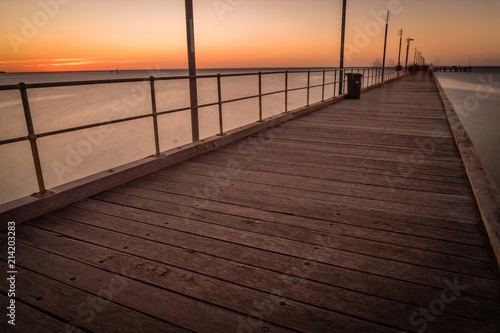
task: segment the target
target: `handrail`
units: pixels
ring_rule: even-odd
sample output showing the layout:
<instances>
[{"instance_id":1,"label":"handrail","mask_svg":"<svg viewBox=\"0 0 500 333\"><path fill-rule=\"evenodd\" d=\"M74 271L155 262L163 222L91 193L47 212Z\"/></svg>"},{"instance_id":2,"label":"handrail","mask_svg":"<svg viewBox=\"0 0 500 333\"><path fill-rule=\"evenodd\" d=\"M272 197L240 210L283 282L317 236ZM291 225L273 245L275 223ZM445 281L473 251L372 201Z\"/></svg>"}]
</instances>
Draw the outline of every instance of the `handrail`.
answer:
<instances>
[{"instance_id":1,"label":"handrail","mask_svg":"<svg viewBox=\"0 0 500 333\"><path fill-rule=\"evenodd\" d=\"M263 97L279 94L284 94L284 113L289 112L289 93L295 91L306 90L306 106L310 106L311 89L321 87L321 101L325 101L325 95L327 87L332 86L333 92L333 98L337 97L337 85L346 85L346 79L338 77L341 71L337 68L294 69L237 73L188 75L159 77L120 79L113 79L78 81L39 83L20 83L16 85L8 85L0 86L0 91L19 90L25 116L25 123L28 130L28 135L0 140L0 146L23 141L29 141L35 169L39 192L34 195L43 196L51 194L45 187L43 172L40 160L40 154L37 143L38 138L78 131L106 125L133 121L151 117L154 136L155 152L154 156L160 156L160 138L161 134L159 130L158 117L167 114L190 110L192 106L188 105L181 108L166 110L158 110L155 81L160 81L216 78L217 88L217 102L198 104L196 108L202 108L214 106L218 107L219 126L218 135L224 135L223 105L240 101L258 98L259 104L258 110L259 114L257 121L263 122ZM151 102L151 112L144 114L66 128L39 133L35 132L35 128L31 114L30 103L27 91L31 89L104 84L129 83L135 82L148 82ZM258 93L240 97L223 100L222 94L223 78L244 76L256 76L258 80ZM382 82L381 68L371 67L344 68L346 74L349 69L351 73L357 72L363 74L362 89ZM263 76L283 74L285 88L273 91L263 92ZM291 88L289 87L291 74L307 74L307 85ZM385 68L386 79L391 79L399 75L394 68ZM322 74L321 83L311 84L312 74ZM326 79L327 72L334 76L331 81Z\"/></svg>"}]
</instances>

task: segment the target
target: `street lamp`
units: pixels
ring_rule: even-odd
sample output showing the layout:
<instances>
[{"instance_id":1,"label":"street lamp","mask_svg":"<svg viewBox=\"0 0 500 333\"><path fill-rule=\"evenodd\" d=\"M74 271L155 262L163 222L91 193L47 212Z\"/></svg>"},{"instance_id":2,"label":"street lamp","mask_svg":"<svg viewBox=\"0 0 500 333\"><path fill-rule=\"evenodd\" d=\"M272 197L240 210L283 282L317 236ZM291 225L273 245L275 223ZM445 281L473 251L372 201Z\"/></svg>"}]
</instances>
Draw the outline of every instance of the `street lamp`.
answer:
<instances>
[{"instance_id":1,"label":"street lamp","mask_svg":"<svg viewBox=\"0 0 500 333\"><path fill-rule=\"evenodd\" d=\"M401 69L401 64L400 60L401 52L402 41L403 29L400 29L399 32L400 41L399 42L399 47L398 60L398 64L397 68L398 74L399 76L399 72Z\"/></svg>"},{"instance_id":2,"label":"street lamp","mask_svg":"<svg viewBox=\"0 0 500 333\"><path fill-rule=\"evenodd\" d=\"M410 46L410 42L415 40L410 37L408 38L407 39L407 46L406 55L405 70L405 74L407 73L408 59L409 50Z\"/></svg>"}]
</instances>

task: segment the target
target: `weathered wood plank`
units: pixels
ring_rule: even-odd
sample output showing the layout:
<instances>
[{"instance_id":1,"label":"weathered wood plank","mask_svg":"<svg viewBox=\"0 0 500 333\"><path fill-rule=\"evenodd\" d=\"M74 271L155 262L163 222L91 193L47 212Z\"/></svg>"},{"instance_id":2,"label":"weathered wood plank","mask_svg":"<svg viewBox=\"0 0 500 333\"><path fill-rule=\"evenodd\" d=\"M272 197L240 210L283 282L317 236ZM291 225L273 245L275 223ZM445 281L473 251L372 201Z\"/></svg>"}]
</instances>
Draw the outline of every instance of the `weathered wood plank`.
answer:
<instances>
[{"instance_id":1,"label":"weathered wood plank","mask_svg":"<svg viewBox=\"0 0 500 333\"><path fill-rule=\"evenodd\" d=\"M361 270L375 274L400 279L411 282L417 282L431 286L442 283L447 272L437 269L413 265L399 261L385 260L377 257L362 255L329 247L325 242L318 244L310 244L269 236L263 237L257 234L220 227L212 224L208 225L198 220L190 219L183 226L180 222L179 230L206 237L214 238L226 242L236 242L243 245L254 246L265 250L310 260L317 258L321 262L350 269ZM455 274L465 281L469 281L478 287L479 295L487 297L498 292L498 286L487 278L459 274L455 272ZM490 276L496 276L494 271L480 273ZM146 206L142 203L142 209L151 210L154 206ZM165 208L170 211L170 206ZM156 205L160 208L164 205Z\"/></svg>"},{"instance_id":2,"label":"weathered wood plank","mask_svg":"<svg viewBox=\"0 0 500 333\"><path fill-rule=\"evenodd\" d=\"M59 320L40 311L24 303L17 299L15 304L16 318L13 325L8 323L9 317L6 321L4 317L0 322L0 331L5 333L10 332L35 332L43 333L66 332L65 327L67 323ZM10 300L7 296L0 294L0 304L5 305L9 304ZM80 333L86 333L87 331L80 329Z\"/></svg>"},{"instance_id":3,"label":"weathered wood plank","mask_svg":"<svg viewBox=\"0 0 500 333\"><path fill-rule=\"evenodd\" d=\"M169 172L169 179L181 179L189 177L194 180L207 181L206 176L221 183L230 181L234 183L241 181L267 185L289 189L306 190L320 194L341 195L390 203L402 203L406 205L424 207L431 207L444 210L455 209L457 203L461 203L460 210L475 212L476 204L469 196L463 196L405 190L396 191L387 187L332 181L328 179L328 172L323 173L321 178L298 172L296 167L290 166L291 175L285 170L277 170L273 167L263 168L255 165L248 167L244 164L238 164L238 169L228 170L227 164L219 160L215 161L208 161L204 160L183 165ZM293 181L297 178L301 181Z\"/></svg>"},{"instance_id":4,"label":"weathered wood plank","mask_svg":"<svg viewBox=\"0 0 500 333\"><path fill-rule=\"evenodd\" d=\"M148 296L149 299L156 293L161 294L164 287L174 291L212 304L216 304L224 308L230 308L241 313L258 313L262 311L255 305L267 299L273 306L273 310L265 319L269 322L273 322L288 328L300 331L327 331L335 332L358 331L367 332L371 329L378 332L397 332L397 330L343 315L277 295L278 291L270 294L232 284L178 268L173 266L167 266L157 262L162 259L164 249L160 246L149 243L147 258L131 256L116 251L88 246L84 242L76 244L73 242L74 247L82 249L74 257L88 264L100 263L99 269L87 275L93 277L104 269L116 274L122 271L124 275L143 281L156 287ZM201 332L228 330L232 327L236 332L239 323L238 318L243 319L244 317L235 313L234 318L222 317L217 318L223 324L215 330L208 328L215 324L213 319L190 325L205 325L194 330ZM334 292L331 287L328 293L316 293L314 301L324 304L337 304L345 297L344 292ZM79 264L66 261L61 257L57 259L63 261L65 266L69 266L70 270L78 271L87 270ZM279 332L274 324L262 323L259 328L265 327ZM166 297L157 297L177 306L187 302L179 303L175 302ZM131 240L117 245L128 244L135 247L140 244ZM145 285L136 287L143 293L148 289ZM90 234L98 236L102 231L95 229ZM48 263L43 271L50 274L51 270ZM197 321L202 321L200 314L196 311ZM216 310L209 318L217 315ZM355 293L350 293L350 297L355 297ZM97 261L96 255L103 259ZM289 315L293 310L294 318ZM149 303L157 304L151 299ZM190 312L191 319L195 313ZM276 273L275 280L280 277ZM37 253L44 258L43 254Z\"/></svg>"},{"instance_id":5,"label":"weathered wood plank","mask_svg":"<svg viewBox=\"0 0 500 333\"><path fill-rule=\"evenodd\" d=\"M199 208L222 213L228 211L236 211L235 215L240 215L239 212L251 211L250 217L254 216L261 219L269 219L281 223L290 219L296 220L298 225L302 224L309 227L322 229L326 226L333 226L337 228L341 228L340 224L367 228L371 231L381 230L433 239L441 239L449 241L486 247L488 239L484 231L479 223L458 223L460 222L421 216L409 220L409 216L398 212L378 211L357 207L330 205L333 213L320 215L321 213L311 211L312 216L308 215L309 210L303 209L304 214L264 210L259 206L253 208L247 202L243 205L237 202L233 203L218 196L211 198L203 194L204 190L203 185L193 188L174 180L170 181L167 186L144 180L139 180L130 184L133 188L124 187L116 188L112 192L157 200L156 197L160 196L162 202L170 202L182 208L171 210L181 216L183 211L194 212ZM113 199L112 193L107 193L95 197L105 201L120 203L118 199ZM201 196L193 196L193 193L202 193ZM279 218L268 217L276 214ZM165 192L163 195L156 192Z\"/></svg>"},{"instance_id":6,"label":"weathered wood plank","mask_svg":"<svg viewBox=\"0 0 500 333\"><path fill-rule=\"evenodd\" d=\"M168 216L169 220L168 227L197 234L200 228L215 229L228 227L228 233L232 232L232 228L269 236L277 237L314 245L320 244L326 247L368 255L376 253L377 257L424 265L452 271L462 271L464 266L469 266L468 272L473 275L485 270L485 266L483 262L438 253L439 249L435 249L431 252L426 252L396 243L390 244L356 238L339 236L328 232L321 232L289 225L273 224L262 221L258 223L248 223L242 217L225 215L221 213L215 214L206 213L202 210L195 212L191 211L193 216L189 221L199 220L203 216L202 223L195 224L192 229L184 226L186 219ZM166 217L157 213L170 213L176 207L163 203L161 208L156 208L154 203L148 200L134 198L134 206L145 208L152 211L147 213L147 217L144 221L163 227L162 221ZM114 216L138 216L141 212L137 209L115 205L111 206L92 201L80 206ZM475 247L476 252L484 254L483 261L495 261L490 251L484 251L480 248ZM459 252L463 247L448 243L449 251ZM492 270L488 276L497 276L496 270ZM215 238L216 233L212 233L211 237ZM427 258L424 262L422 258Z\"/></svg>"},{"instance_id":7,"label":"weathered wood plank","mask_svg":"<svg viewBox=\"0 0 500 333\"><path fill-rule=\"evenodd\" d=\"M45 312L51 313L60 318L64 318L66 322L59 330L63 332L72 331L81 326L85 330L95 332L149 332L153 333L162 332L184 332L181 328L173 326L144 314L134 311L110 301L114 296L127 293L120 293L110 296L110 289L108 285L113 279L113 275L109 273L104 281L104 290L102 284L92 291L96 294L85 292L18 266L16 284L17 291L16 298L24 303L28 303ZM65 271L64 266L53 265L52 270L64 275ZM6 288L7 280L1 278L0 287ZM125 287L119 284L110 288L114 288ZM145 321L149 325L143 325Z\"/></svg>"},{"instance_id":8,"label":"weathered wood plank","mask_svg":"<svg viewBox=\"0 0 500 333\"><path fill-rule=\"evenodd\" d=\"M240 206L210 202L208 209L190 207L187 209L185 198L179 196L174 200L169 200L175 196L169 195L161 197L154 197L159 201L163 201L165 215L151 211L146 213L148 221L161 226L168 225L169 228L175 228L176 223L184 224L186 218L195 219L202 217L202 221L234 228L293 239L294 233L306 233L323 243L325 235L333 237L343 236L357 240L372 240L376 242L385 242L391 244L404 244L409 247L426 249L430 251L486 261L491 261L493 257L489 248L432 239L426 239L424 243L421 238L408 235L355 227L339 223L327 223L305 218L300 218L272 213L266 213L260 210L250 209ZM117 216L127 216L140 218L143 211L129 207L125 207L112 204L113 199L108 197L106 202L91 200L82 201L74 206L105 214L113 214ZM69 218L67 208L61 216ZM72 218L82 222L82 218L78 218L72 214ZM162 219L168 219L169 222L162 222ZM132 200L138 200L137 196Z\"/></svg>"},{"instance_id":9,"label":"weathered wood plank","mask_svg":"<svg viewBox=\"0 0 500 333\"><path fill-rule=\"evenodd\" d=\"M108 231L97 229L86 230L85 227L75 229L71 225L71 238L61 238L56 235L34 229L28 238L23 240L35 245L63 255L70 249L80 248L75 259L94 265L98 258L107 258L104 262L99 261L99 267L113 271L118 269L113 267L113 262L121 262L120 268L126 266L128 271L138 267L132 264L139 259L128 257L121 252L115 252L105 249L98 249L75 240L76 238L129 253L177 267L185 268L192 272L198 272L240 285L257 289L267 293L274 294L278 291L282 298L290 299L359 317L368 318L375 321L388 315L387 311L409 312L401 318L393 318L391 324L409 329L406 318L414 311L411 306L406 305L407 298L402 303L392 302L361 293L337 288L330 284L335 280L330 277L324 276L331 282L327 285L315 282L305 275L305 279L295 275L294 271L284 273L268 271L207 255L202 252L161 245L165 243L154 243L147 239L141 239L124 235L114 236ZM151 273L141 277L133 276L150 283L157 284L150 277L157 277L156 271L168 271L169 280L160 285L178 292L186 293L185 286L180 285L175 289L178 282L170 280L176 268L159 268L156 263L152 262L141 261L140 270L146 266ZM476 316L486 318L484 312L469 311L469 317L472 313ZM225 244L232 249L224 252L232 252L233 248L241 246L234 244ZM220 292L220 298L224 299L223 294L231 289ZM339 300L346 298L350 300L348 304ZM193 297L199 297L201 292L197 291ZM196 288L206 289L198 283ZM470 323L464 322L461 324L469 327ZM217 297L212 303L221 302ZM51 237L55 241L51 241L46 238ZM64 232L65 228L56 229ZM331 295L326 298L320 295ZM133 236L141 236L139 232ZM182 276L181 280L189 277ZM352 303L358 304L353 308ZM233 272L229 276L226 272ZM452 308L450 313L455 313ZM468 301L475 299L471 297Z\"/></svg>"},{"instance_id":10,"label":"weathered wood plank","mask_svg":"<svg viewBox=\"0 0 500 333\"><path fill-rule=\"evenodd\" d=\"M285 163L281 163L275 162L270 159L261 163L249 163L245 158L238 155L233 155L230 160L237 163L237 168L232 168L236 171L240 170L246 175L250 174L245 171L251 171L252 181L261 180L260 175L279 179L291 179L294 177L301 177L301 182L287 183L291 186L304 186L305 183L317 183L320 187L328 189L330 191L346 194L346 191L354 191L359 193L359 195L370 197L377 194L379 199L382 194L388 200L392 201L411 202L410 198L414 198L420 202L432 205L437 205L449 203L449 202L465 204L475 204L474 199L469 196L414 191L401 189L394 190L389 187L385 187L330 180L329 177L330 169L324 170L319 166L304 166L293 164L293 162ZM218 169L223 169L218 174L230 177L229 170L227 160L220 155L220 154L212 156L203 156L203 159L199 159L190 163L190 165L196 166L202 171L211 168ZM171 172L186 173L191 173L183 168L174 168ZM358 168L360 173L367 172L368 169ZM347 169L356 169L354 166Z\"/></svg>"}]
</instances>

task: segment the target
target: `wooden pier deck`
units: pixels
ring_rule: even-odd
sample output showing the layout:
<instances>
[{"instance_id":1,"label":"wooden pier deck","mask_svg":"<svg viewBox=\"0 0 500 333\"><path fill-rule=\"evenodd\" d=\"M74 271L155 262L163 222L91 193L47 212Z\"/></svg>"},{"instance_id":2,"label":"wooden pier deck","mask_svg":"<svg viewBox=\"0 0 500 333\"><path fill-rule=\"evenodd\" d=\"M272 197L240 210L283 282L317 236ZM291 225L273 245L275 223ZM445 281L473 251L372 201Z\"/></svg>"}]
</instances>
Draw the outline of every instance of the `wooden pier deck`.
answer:
<instances>
[{"instance_id":1,"label":"wooden pier deck","mask_svg":"<svg viewBox=\"0 0 500 333\"><path fill-rule=\"evenodd\" d=\"M500 332L500 274L466 174L433 79L423 76L409 76L362 94L361 100L346 100L100 194L16 227L16 327L6 324L5 314L0 324L1 332L317 332L394 332ZM6 312L8 281L2 278L0 299ZM2 267L6 267L6 241L1 244Z\"/></svg>"}]
</instances>

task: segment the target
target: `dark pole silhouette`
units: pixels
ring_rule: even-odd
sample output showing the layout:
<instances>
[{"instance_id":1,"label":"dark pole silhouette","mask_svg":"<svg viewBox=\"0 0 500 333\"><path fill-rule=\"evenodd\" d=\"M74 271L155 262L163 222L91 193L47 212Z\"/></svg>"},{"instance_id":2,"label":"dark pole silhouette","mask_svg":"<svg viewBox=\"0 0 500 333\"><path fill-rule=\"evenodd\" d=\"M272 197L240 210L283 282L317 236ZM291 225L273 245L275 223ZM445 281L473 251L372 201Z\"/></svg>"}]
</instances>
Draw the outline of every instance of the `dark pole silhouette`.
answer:
<instances>
[{"instance_id":1,"label":"dark pole silhouette","mask_svg":"<svg viewBox=\"0 0 500 333\"><path fill-rule=\"evenodd\" d=\"M401 70L401 64L400 60L401 52L402 41L403 29L400 29L399 34L400 39L399 44L398 62L398 64L397 70L399 70L397 71Z\"/></svg>"},{"instance_id":2,"label":"dark pole silhouette","mask_svg":"<svg viewBox=\"0 0 500 333\"><path fill-rule=\"evenodd\" d=\"M189 82L190 94L191 115L192 133L192 138L193 142L199 140L198 108L197 90L196 69L195 41L194 38L194 24L193 5L192 0L185 0L186 24L187 45L188 57Z\"/></svg>"},{"instance_id":3,"label":"dark pole silhouette","mask_svg":"<svg viewBox=\"0 0 500 333\"><path fill-rule=\"evenodd\" d=\"M410 37L408 38L407 39L407 46L406 55L405 70L405 74L407 73L408 61L408 57L410 45L410 42L414 40Z\"/></svg>"},{"instance_id":4,"label":"dark pole silhouette","mask_svg":"<svg viewBox=\"0 0 500 333\"><path fill-rule=\"evenodd\" d=\"M390 12L388 9L387 14L386 25L385 30L384 49L383 55L382 72L382 81L384 81L385 70L386 56L387 37L388 32L389 16Z\"/></svg>"},{"instance_id":5,"label":"dark pole silhouette","mask_svg":"<svg viewBox=\"0 0 500 333\"><path fill-rule=\"evenodd\" d=\"M343 0L342 15L342 20L341 37L340 58L340 64L339 79L340 83L339 84L339 94L340 96L343 92L343 84L344 80L343 76L344 68L344 53L345 33L346 11L346 1L348 0Z\"/></svg>"}]
</instances>

